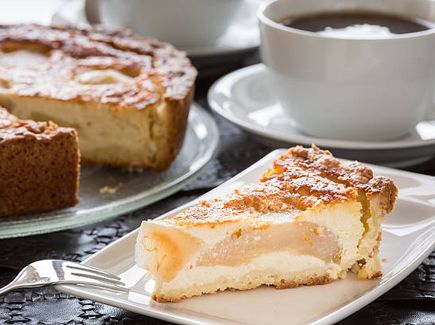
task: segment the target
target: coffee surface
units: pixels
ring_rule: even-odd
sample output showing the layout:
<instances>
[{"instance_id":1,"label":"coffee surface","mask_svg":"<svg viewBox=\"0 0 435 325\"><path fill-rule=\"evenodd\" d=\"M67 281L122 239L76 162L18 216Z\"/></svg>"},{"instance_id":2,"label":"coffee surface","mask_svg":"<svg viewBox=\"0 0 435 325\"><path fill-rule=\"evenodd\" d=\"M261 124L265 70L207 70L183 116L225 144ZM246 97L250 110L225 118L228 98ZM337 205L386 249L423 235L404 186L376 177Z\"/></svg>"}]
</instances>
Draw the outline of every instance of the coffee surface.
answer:
<instances>
[{"instance_id":1,"label":"coffee surface","mask_svg":"<svg viewBox=\"0 0 435 325\"><path fill-rule=\"evenodd\" d=\"M302 30L321 33L327 35L378 35L382 36L394 34L402 34L423 31L433 27L427 22L411 18L375 12L363 11L356 12L336 12L322 13L291 18L288 18L282 21L286 26Z\"/></svg>"}]
</instances>

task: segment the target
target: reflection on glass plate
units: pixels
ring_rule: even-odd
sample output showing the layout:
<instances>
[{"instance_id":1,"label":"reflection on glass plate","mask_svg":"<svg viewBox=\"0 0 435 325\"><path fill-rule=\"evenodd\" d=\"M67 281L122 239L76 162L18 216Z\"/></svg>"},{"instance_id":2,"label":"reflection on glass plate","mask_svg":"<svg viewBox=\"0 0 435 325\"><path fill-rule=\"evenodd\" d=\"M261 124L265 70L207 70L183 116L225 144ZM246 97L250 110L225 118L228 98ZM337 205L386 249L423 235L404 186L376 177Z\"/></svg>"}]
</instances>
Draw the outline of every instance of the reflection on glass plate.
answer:
<instances>
[{"instance_id":1,"label":"reflection on glass plate","mask_svg":"<svg viewBox=\"0 0 435 325\"><path fill-rule=\"evenodd\" d=\"M13 218L2 218L0 222L0 238L16 237L56 231L90 224L128 212L150 204L172 194L194 179L203 168L213 157L218 144L218 130L213 119L199 107L193 104L190 111L188 127L184 144L176 160L167 171L160 173L147 171L135 172L99 166L83 166L81 170L80 199L79 205L66 209L43 214Z\"/></svg>"}]
</instances>

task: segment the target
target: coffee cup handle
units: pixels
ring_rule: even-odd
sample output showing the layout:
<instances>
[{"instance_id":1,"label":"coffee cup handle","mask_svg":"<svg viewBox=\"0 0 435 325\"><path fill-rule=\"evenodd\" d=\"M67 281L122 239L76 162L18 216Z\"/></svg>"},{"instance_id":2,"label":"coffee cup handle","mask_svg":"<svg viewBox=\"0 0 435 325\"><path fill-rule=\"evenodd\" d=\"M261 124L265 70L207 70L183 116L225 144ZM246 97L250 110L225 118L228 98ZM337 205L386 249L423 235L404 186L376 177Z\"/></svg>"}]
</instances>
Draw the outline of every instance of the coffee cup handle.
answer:
<instances>
[{"instance_id":1,"label":"coffee cup handle","mask_svg":"<svg viewBox=\"0 0 435 325\"><path fill-rule=\"evenodd\" d=\"M85 14L87 19L90 24L100 24L101 22L99 12L99 0L85 0Z\"/></svg>"}]
</instances>

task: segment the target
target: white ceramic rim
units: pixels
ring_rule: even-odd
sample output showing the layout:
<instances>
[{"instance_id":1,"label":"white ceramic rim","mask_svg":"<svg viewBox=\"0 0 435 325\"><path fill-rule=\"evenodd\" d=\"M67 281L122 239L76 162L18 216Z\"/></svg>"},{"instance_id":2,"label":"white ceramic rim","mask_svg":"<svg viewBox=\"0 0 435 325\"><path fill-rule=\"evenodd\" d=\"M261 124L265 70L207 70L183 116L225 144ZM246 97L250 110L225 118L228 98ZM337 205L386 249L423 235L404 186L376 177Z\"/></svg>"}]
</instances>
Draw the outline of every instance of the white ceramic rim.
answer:
<instances>
[{"instance_id":1,"label":"white ceramic rim","mask_svg":"<svg viewBox=\"0 0 435 325\"><path fill-rule=\"evenodd\" d=\"M386 41L391 42L406 39L418 38L425 37L429 37L435 34L435 28L431 28L427 30L417 32L401 34L394 34L386 36L381 36L374 38L369 38L371 36L354 38L338 37L337 36L320 34L315 32L301 30L283 25L266 16L265 11L270 7L276 4L276 3L285 1L287 0L273 0L275 1L268 2L261 4L257 10L257 17L260 22L265 25L278 30L295 34L302 36L320 39L331 39L344 41L349 42L359 42L368 41L373 42ZM433 1L427 0L425 0L431 2Z\"/></svg>"},{"instance_id":2,"label":"white ceramic rim","mask_svg":"<svg viewBox=\"0 0 435 325\"><path fill-rule=\"evenodd\" d=\"M294 134L287 136L283 136L265 128L257 125L249 120L245 120L237 117L228 110L223 108L223 103L214 100L216 88L225 83L226 88L231 88L235 83L249 75L255 74L264 69L265 65L261 63L236 70L218 79L210 88L208 94L208 102L213 111L235 125L251 133L259 135L265 138L291 143L297 143L307 145L314 143L321 147L341 149L364 150L379 150L417 148L435 146L435 139L424 140L400 141L381 141L377 142L357 141L341 140L322 138L311 137L303 134Z\"/></svg>"}]
</instances>

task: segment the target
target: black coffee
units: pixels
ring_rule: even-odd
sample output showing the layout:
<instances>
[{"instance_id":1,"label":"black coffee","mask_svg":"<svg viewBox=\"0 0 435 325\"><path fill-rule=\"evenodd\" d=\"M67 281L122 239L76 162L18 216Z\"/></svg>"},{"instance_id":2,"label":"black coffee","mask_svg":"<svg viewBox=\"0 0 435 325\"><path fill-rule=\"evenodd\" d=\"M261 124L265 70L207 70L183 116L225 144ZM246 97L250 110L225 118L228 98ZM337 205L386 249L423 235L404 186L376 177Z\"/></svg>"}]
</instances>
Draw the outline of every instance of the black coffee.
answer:
<instances>
[{"instance_id":1,"label":"black coffee","mask_svg":"<svg viewBox=\"0 0 435 325\"><path fill-rule=\"evenodd\" d=\"M287 26L302 30L314 32L325 32L337 30L344 31L348 31L357 30L363 28L369 33L371 31L386 31L393 34L402 34L423 31L432 28L430 23L410 18L381 13L375 12L359 12L336 12L322 13L291 18L287 18L282 22Z\"/></svg>"}]
</instances>

